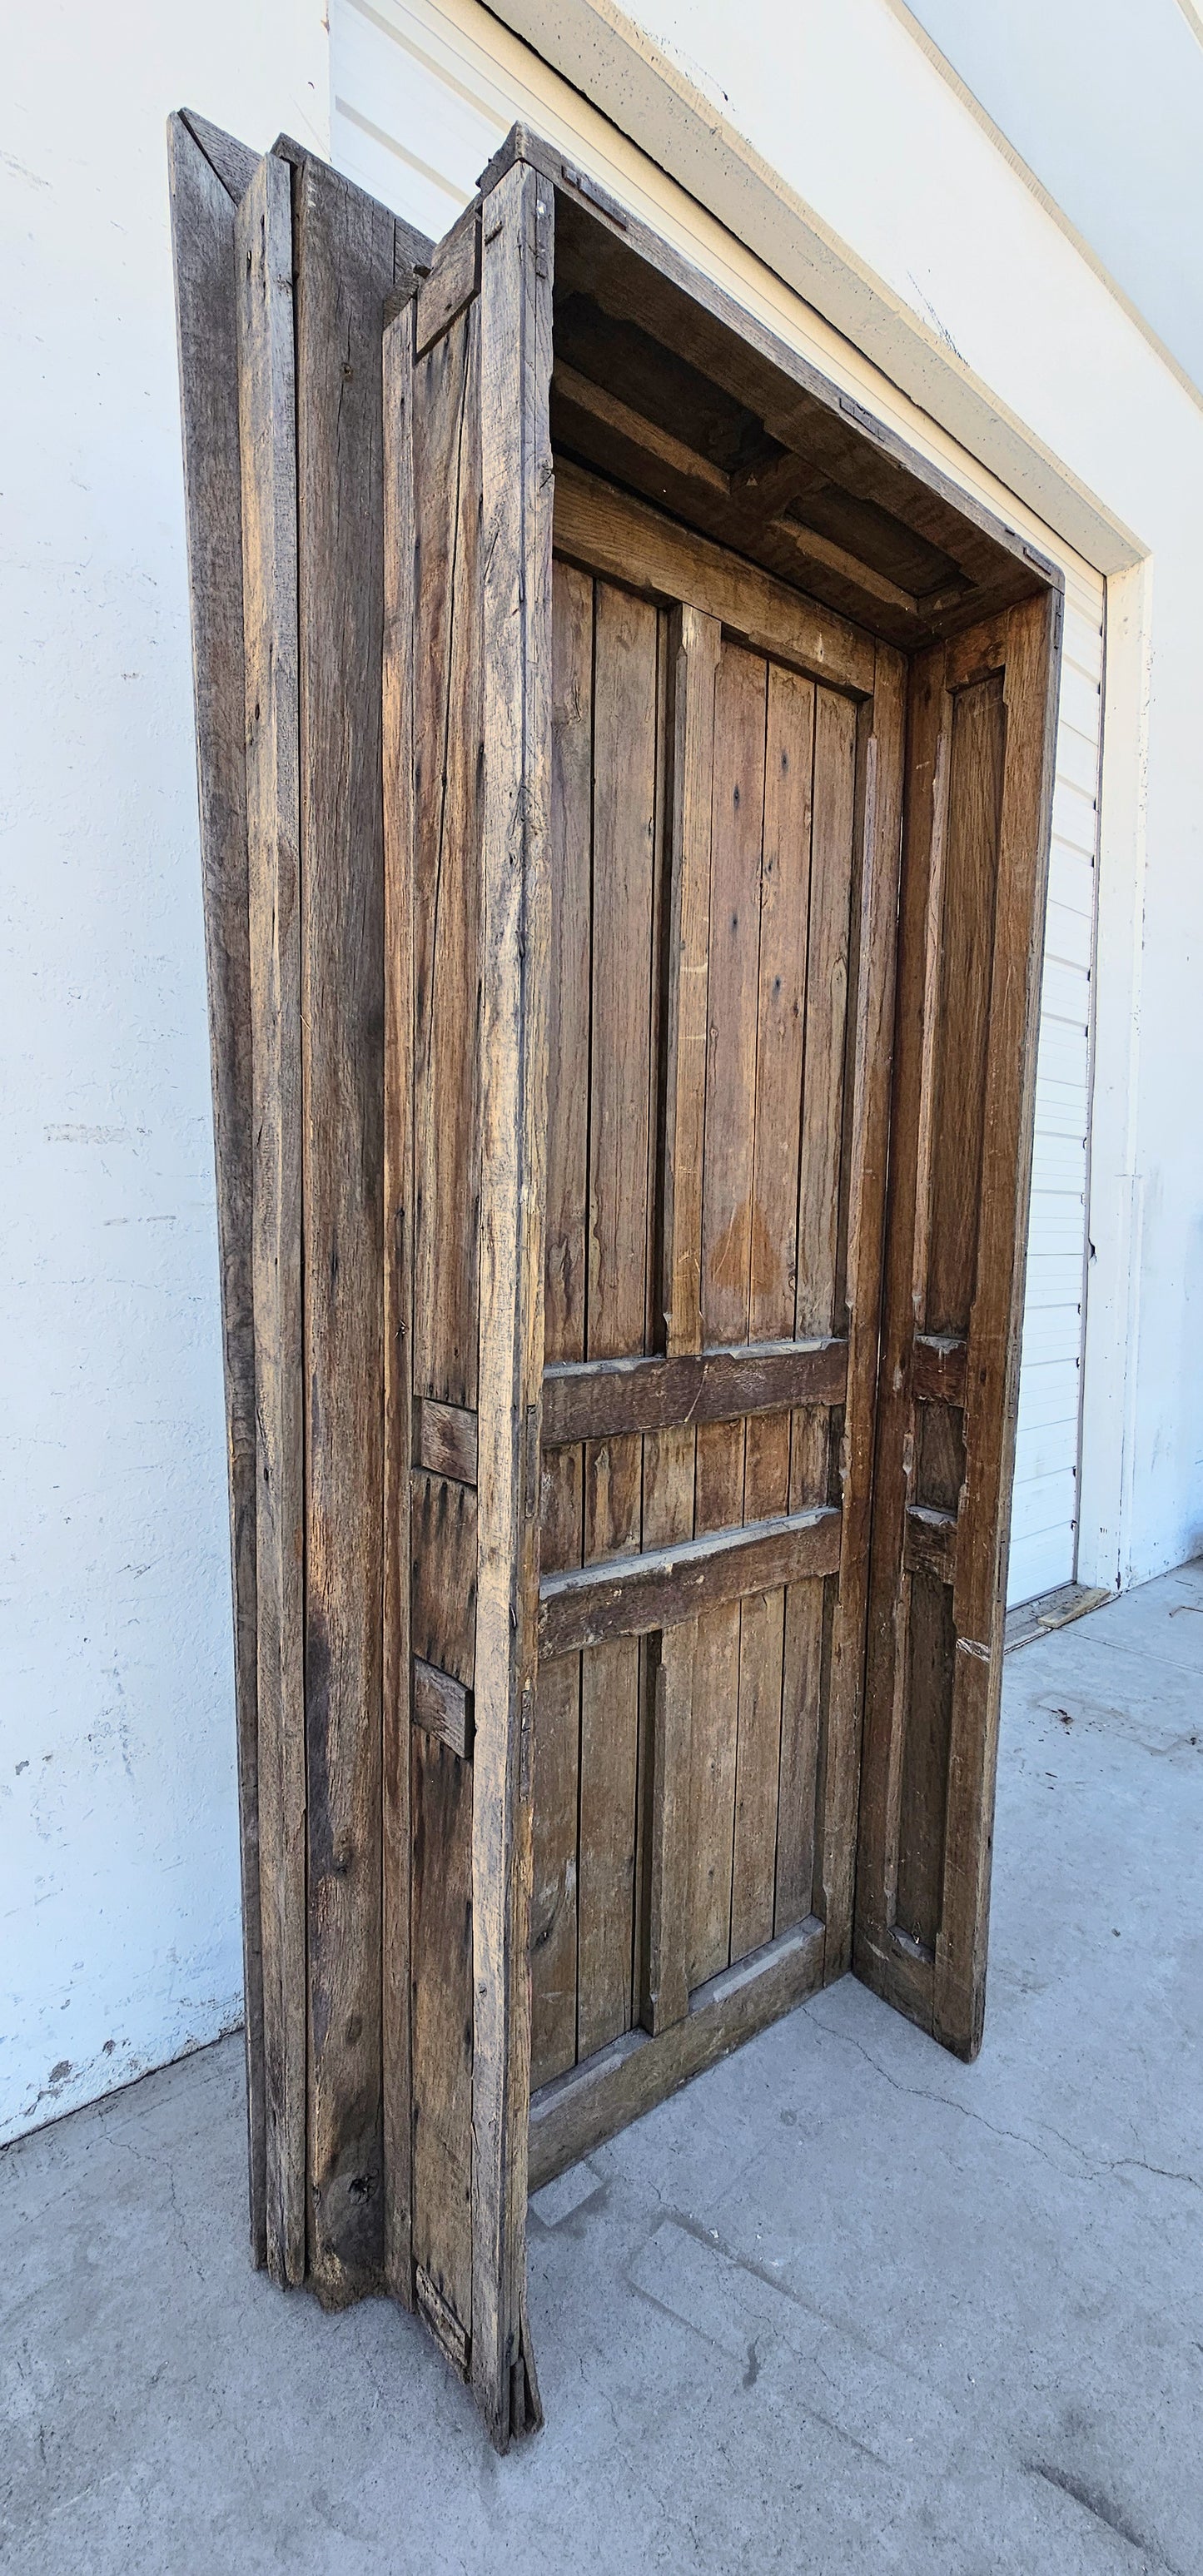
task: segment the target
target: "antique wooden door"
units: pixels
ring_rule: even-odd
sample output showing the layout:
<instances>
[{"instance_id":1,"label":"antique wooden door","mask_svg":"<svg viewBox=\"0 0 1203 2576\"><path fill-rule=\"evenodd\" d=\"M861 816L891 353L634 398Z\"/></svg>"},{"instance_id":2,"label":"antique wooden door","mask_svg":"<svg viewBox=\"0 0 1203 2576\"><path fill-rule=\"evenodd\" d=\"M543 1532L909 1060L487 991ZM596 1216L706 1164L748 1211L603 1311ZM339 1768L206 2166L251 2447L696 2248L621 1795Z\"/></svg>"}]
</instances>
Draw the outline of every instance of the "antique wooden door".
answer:
<instances>
[{"instance_id":1,"label":"antique wooden door","mask_svg":"<svg viewBox=\"0 0 1203 2576\"><path fill-rule=\"evenodd\" d=\"M557 468L550 875L551 907L540 1636L534 1775L532 2174L546 2172L849 1960L900 810L903 658L717 548L562 462Z\"/></svg>"}]
</instances>

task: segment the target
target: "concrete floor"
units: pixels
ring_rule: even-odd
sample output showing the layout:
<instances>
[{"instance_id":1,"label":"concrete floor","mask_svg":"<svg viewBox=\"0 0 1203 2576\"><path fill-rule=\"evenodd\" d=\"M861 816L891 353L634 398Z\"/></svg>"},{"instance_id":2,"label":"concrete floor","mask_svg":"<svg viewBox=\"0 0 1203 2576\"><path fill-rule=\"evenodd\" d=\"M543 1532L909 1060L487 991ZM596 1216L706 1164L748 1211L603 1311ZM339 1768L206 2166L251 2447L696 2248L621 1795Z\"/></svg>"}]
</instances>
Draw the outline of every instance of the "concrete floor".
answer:
<instances>
[{"instance_id":1,"label":"concrete floor","mask_svg":"<svg viewBox=\"0 0 1203 2576\"><path fill-rule=\"evenodd\" d=\"M246 2258L240 2044L227 2041L15 2146L0 2161L5 2400L0 2506L7 2576L209 2575L367 2576L450 2571L766 2571L867 2576L1090 2576L1203 2567L1203 1564L1192 1566L1011 1657L1006 1670L988 2039L977 2067L961 2066L847 1979L538 2196L531 2221L531 2308L548 2428L500 2462L422 2331L381 2301L332 2319L252 2273Z\"/></svg>"}]
</instances>

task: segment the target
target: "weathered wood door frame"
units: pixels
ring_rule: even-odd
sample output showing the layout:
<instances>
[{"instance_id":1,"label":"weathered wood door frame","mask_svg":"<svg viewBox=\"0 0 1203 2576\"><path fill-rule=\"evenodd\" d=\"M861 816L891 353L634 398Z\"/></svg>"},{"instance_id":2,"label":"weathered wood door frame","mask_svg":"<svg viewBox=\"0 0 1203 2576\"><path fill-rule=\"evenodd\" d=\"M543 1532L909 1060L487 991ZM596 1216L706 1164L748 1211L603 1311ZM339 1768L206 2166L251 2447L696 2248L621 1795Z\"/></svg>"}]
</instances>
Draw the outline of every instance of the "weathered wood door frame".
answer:
<instances>
[{"instance_id":1,"label":"weathered wood door frame","mask_svg":"<svg viewBox=\"0 0 1203 2576\"><path fill-rule=\"evenodd\" d=\"M383 2287L417 2309L472 2388L498 2446L540 2419L525 2307L526 2189L848 1964L967 2055L980 2041L1005 1554L1059 623L1058 578L1027 544L953 489L546 146L516 129L438 252L293 144L258 160L198 118L177 118L171 141L216 1127L235 1600L253 2250L281 2281L309 2280L328 2304ZM542 1238L546 1139L553 218L560 214L578 285L594 261L604 309L755 414L751 464L722 469L573 358L556 397L578 459L555 478L556 544L623 582L632 524L675 621L674 918L662 1355L609 1369L544 1368ZM722 627L831 683L831 634L848 638L842 685L857 700L858 1000L850 1041L848 1335L751 1355L702 1350L696 1291L696 1102L674 1073L699 1038L688 970L702 934L706 692ZM804 1558L838 1575L821 1879L823 1912L689 1996L672 1872L690 1630L682 1599L720 1553L737 1596L755 1551L758 1586ZM539 1653L604 1626L616 1589L665 1635L655 1745L645 2028L530 2099L531 1750ZM540 1458L616 1402L646 1427L749 1410L751 1366L816 1403L846 1402L840 1504L606 1568L539 1580ZM975 1226L958 1244L966 1313L953 1331L925 1309L934 1152L959 1046L985 1086ZM886 501L956 578L897 577L790 511L818 474L866 526ZM946 824L964 693L985 688L998 808L966 858ZM959 874L989 916L990 971L953 1044L942 979ZM916 1724L910 1596L916 1572L950 1594L938 1723ZM434 1039L427 950L446 856L467 907L451 966L451 1045ZM923 1488L921 1421L938 1418L943 1499ZM452 431L456 489L432 484L430 461ZM454 720L432 749L430 664ZM965 1427L965 1478L951 1484L952 1416ZM907 821L895 942L905 723ZM446 565L471 585L457 619Z\"/></svg>"}]
</instances>

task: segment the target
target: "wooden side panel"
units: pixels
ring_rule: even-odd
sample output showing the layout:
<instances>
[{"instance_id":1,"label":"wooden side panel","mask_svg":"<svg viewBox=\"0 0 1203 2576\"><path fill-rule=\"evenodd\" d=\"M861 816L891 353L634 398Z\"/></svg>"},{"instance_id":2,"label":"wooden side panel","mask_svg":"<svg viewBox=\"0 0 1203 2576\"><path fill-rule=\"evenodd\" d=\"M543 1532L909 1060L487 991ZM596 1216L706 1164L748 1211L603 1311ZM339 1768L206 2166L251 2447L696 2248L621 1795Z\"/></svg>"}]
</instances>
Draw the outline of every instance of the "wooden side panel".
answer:
<instances>
[{"instance_id":1,"label":"wooden side panel","mask_svg":"<svg viewBox=\"0 0 1203 2576\"><path fill-rule=\"evenodd\" d=\"M413 383L413 598L420 648L413 675L413 891L410 968L413 1002L413 1331L407 1362L422 1416L428 1400L460 1408L474 1432L478 1360L480 897L481 784L483 763L480 572L480 313L472 301L416 362ZM412 2078L414 2259L437 2290L467 2348L472 2330L472 1769L447 1748L415 1736L409 1764L413 1866L411 1906L414 1994ZM475 1484L415 1468L411 1479L412 1551L411 1647L413 1655L469 1689L474 1682L478 1520Z\"/></svg>"},{"instance_id":2,"label":"wooden side panel","mask_svg":"<svg viewBox=\"0 0 1203 2576\"><path fill-rule=\"evenodd\" d=\"M229 137L219 137L220 165L211 161L184 115L169 119L169 163L179 357L215 1150L229 1488L242 1901L251 2247L256 2265L266 2262L266 2149L258 1821L256 1505L252 1244L252 1164L251 1025L244 750L243 598L234 224L236 199L252 176L256 157Z\"/></svg>"},{"instance_id":3,"label":"wooden side panel","mask_svg":"<svg viewBox=\"0 0 1203 2576\"><path fill-rule=\"evenodd\" d=\"M306 1783L304 1661L304 1459L302 1317L302 1072L298 746L296 410L293 333L291 192L287 166L270 156L258 163L235 223L243 525L248 873L254 1119L252 1232L256 1333L259 1860L262 1933L268 2268L281 2281L300 2282L306 2269Z\"/></svg>"},{"instance_id":4,"label":"wooden side panel","mask_svg":"<svg viewBox=\"0 0 1203 2576\"><path fill-rule=\"evenodd\" d=\"M322 164L305 159L295 176L303 1022L304 1026L305 1366L307 1500L306 1686L310 1970L309 2271L320 2296L335 2305L379 2284L383 2259L381 2036L382 1285L383 1263L382 373L382 307L394 284L394 220Z\"/></svg>"},{"instance_id":5,"label":"wooden side panel","mask_svg":"<svg viewBox=\"0 0 1203 2576\"><path fill-rule=\"evenodd\" d=\"M972 2057L981 2039L1006 1550L1023 1275L1057 661L1057 602L1040 598L922 657L913 670L901 921L888 1259L877 1455L855 1965L867 1980L961 2054Z\"/></svg>"},{"instance_id":6,"label":"wooden side panel","mask_svg":"<svg viewBox=\"0 0 1203 2576\"><path fill-rule=\"evenodd\" d=\"M389 321L384 334L384 588L383 730L385 1007L384 1192L384 1477L382 1841L382 2055L385 2279L389 2290L407 2306L413 2301L412 2182L411 1745L411 1511L413 1256L413 713L414 651L413 303L409 298Z\"/></svg>"},{"instance_id":7,"label":"wooden side panel","mask_svg":"<svg viewBox=\"0 0 1203 2576\"><path fill-rule=\"evenodd\" d=\"M544 1235L549 917L547 866L550 754L552 472L548 424L551 341L552 195L545 181L519 162L489 192L482 211L481 297L483 704L480 1326L478 1396L478 1562L472 1872L474 2015L471 2377L473 2388L496 2445L542 2420L526 2316L526 2223L530 2072L531 1737L537 1660L540 1418L544 1329Z\"/></svg>"}]
</instances>

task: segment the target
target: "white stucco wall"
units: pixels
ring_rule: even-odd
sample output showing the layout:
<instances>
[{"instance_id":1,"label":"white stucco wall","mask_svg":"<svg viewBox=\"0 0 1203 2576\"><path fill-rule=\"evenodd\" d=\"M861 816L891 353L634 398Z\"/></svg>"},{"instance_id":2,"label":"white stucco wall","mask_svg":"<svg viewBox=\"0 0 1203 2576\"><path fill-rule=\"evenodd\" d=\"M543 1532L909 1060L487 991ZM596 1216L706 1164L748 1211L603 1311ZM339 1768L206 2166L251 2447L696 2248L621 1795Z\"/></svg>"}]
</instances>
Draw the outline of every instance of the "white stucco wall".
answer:
<instances>
[{"instance_id":1,"label":"white stucco wall","mask_svg":"<svg viewBox=\"0 0 1203 2576\"><path fill-rule=\"evenodd\" d=\"M9 15L0 131L3 630L0 652L3 1214L3 1478L0 1484L0 2137L88 2098L214 2035L241 2015L228 1555L210 1110L165 137L167 112L186 102L265 147L283 125L326 148L329 88L321 0L209 0L204 10L122 0L116 11L44 0Z\"/></svg>"}]
</instances>

